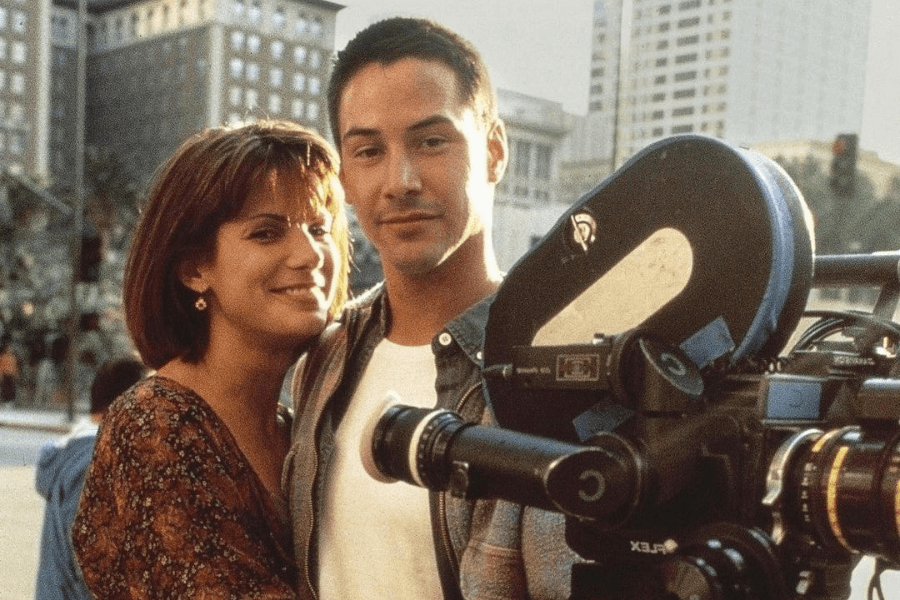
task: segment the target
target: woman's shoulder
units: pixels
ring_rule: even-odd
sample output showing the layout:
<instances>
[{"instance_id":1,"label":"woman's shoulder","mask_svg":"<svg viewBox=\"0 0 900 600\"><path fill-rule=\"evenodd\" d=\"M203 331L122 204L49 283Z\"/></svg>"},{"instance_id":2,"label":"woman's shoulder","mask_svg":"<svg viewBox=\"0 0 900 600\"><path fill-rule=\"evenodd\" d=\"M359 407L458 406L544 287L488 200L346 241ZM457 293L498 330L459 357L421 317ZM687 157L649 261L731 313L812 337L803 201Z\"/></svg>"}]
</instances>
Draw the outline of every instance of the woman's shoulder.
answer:
<instances>
[{"instance_id":1,"label":"woman's shoulder","mask_svg":"<svg viewBox=\"0 0 900 600\"><path fill-rule=\"evenodd\" d=\"M209 406L192 390L172 380L154 374L140 381L114 401L104 419L101 430L107 430L107 435L136 437L143 439L169 439L170 443L177 438L189 439L204 431L215 436L222 427L221 422Z\"/></svg>"}]
</instances>

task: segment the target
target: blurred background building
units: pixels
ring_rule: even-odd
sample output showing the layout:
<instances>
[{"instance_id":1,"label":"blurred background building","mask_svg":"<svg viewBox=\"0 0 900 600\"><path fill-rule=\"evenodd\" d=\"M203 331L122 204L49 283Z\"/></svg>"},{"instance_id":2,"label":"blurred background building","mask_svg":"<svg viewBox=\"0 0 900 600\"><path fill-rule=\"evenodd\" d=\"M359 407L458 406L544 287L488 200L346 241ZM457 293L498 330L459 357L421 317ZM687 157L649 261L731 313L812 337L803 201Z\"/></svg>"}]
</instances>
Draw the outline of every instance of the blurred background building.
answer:
<instances>
[{"instance_id":1,"label":"blurred background building","mask_svg":"<svg viewBox=\"0 0 900 600\"><path fill-rule=\"evenodd\" d=\"M859 132L861 127L871 0L595 0L588 116L592 157L613 157L616 166L649 143L671 135L689 133L715 136L743 144L787 140L829 140L841 132Z\"/></svg>"}]
</instances>

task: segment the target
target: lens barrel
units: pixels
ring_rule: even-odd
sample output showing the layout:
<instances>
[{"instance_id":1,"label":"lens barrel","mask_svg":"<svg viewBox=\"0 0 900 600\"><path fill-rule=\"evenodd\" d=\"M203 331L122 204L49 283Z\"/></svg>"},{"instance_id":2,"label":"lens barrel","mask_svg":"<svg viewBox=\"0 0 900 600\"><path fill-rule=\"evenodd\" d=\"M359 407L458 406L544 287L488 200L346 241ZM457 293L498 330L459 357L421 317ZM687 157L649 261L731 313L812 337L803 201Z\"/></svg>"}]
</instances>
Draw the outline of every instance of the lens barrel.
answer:
<instances>
[{"instance_id":1,"label":"lens barrel","mask_svg":"<svg viewBox=\"0 0 900 600\"><path fill-rule=\"evenodd\" d=\"M385 480L400 480L434 490L448 490L455 495L468 498L499 498L586 519L597 519L615 515L634 504L641 479L631 455L598 447L577 445L499 428L466 423L452 411L427 409L392 404L386 408L372 430L371 445L372 462Z\"/></svg>"}]
</instances>

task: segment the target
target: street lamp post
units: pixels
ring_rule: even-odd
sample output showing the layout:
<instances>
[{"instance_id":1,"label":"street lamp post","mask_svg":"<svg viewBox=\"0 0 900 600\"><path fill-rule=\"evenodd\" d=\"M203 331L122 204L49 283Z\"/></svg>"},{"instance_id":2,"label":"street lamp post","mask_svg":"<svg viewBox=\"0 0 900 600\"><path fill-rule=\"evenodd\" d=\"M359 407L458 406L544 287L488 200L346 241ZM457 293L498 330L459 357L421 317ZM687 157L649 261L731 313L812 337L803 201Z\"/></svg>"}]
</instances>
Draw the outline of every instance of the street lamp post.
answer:
<instances>
[{"instance_id":1,"label":"street lamp post","mask_svg":"<svg viewBox=\"0 0 900 600\"><path fill-rule=\"evenodd\" d=\"M84 148L85 126L87 37L86 33L87 17L86 0L78 0L78 23L76 45L77 62L76 73L75 166L72 241L72 273L70 289L69 349L67 357L67 413L69 422L74 421L76 394L77 341L79 332L79 281L81 256L81 242L84 223Z\"/></svg>"}]
</instances>

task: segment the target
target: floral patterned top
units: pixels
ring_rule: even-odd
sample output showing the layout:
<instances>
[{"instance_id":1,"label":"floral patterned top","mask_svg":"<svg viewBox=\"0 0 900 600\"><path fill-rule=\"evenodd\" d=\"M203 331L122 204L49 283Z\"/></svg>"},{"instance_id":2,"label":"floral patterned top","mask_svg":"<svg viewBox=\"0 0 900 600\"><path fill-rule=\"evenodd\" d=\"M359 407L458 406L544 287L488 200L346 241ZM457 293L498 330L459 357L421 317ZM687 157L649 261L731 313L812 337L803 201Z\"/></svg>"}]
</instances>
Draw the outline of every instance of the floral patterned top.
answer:
<instances>
[{"instance_id":1,"label":"floral patterned top","mask_svg":"<svg viewBox=\"0 0 900 600\"><path fill-rule=\"evenodd\" d=\"M184 598L223 599L293 599L296 577L286 500L271 496L250 465L227 428L202 398L174 381L156 376L145 379L116 400L103 422L71 536L88 589L100 600Z\"/></svg>"}]
</instances>

